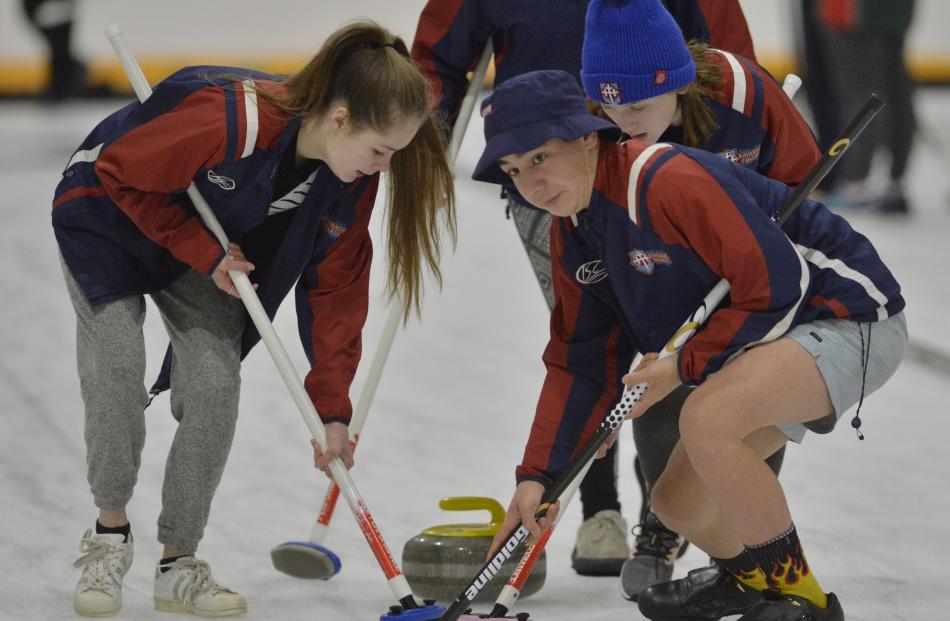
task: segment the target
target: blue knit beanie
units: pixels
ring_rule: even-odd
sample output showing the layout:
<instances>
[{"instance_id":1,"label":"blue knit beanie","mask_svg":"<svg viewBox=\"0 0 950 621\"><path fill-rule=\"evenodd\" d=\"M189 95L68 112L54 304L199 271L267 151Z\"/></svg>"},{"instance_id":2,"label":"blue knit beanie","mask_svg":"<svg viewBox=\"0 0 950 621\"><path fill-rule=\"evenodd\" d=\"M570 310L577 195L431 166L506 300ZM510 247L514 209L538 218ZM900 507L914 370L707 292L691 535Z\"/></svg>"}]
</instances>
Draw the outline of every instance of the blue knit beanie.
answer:
<instances>
[{"instance_id":1,"label":"blue knit beanie","mask_svg":"<svg viewBox=\"0 0 950 621\"><path fill-rule=\"evenodd\" d=\"M586 95L594 101L609 104L625 104L651 98L686 86L695 80L696 72L694 63L678 25L659 0L591 0L587 12L582 57L581 77Z\"/></svg>"}]
</instances>

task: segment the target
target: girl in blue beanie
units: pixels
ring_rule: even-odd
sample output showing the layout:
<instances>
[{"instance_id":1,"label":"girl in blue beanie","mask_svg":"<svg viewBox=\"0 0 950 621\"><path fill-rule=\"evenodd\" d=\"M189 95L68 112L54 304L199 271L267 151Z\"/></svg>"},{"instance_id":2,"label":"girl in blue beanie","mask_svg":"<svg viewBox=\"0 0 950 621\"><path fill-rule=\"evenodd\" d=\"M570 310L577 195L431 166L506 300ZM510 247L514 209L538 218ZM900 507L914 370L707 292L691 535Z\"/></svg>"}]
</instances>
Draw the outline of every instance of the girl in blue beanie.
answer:
<instances>
[{"instance_id":1,"label":"girl in blue beanie","mask_svg":"<svg viewBox=\"0 0 950 621\"><path fill-rule=\"evenodd\" d=\"M680 28L659 0L591 0L586 17L581 76L587 96L599 105L603 113L632 138L650 144L660 141L687 145L709 151L784 183L796 185L819 159L819 151L811 130L777 83L756 62L733 52L711 48L698 41L684 42ZM642 518L642 529L661 535L648 541L637 538L637 548L621 569L621 593L630 600L637 600L639 593L656 582L670 581L677 549L678 536L648 511ZM663 422L674 419L690 389L684 386L647 416L633 424L633 431L643 478L649 490L662 473L678 434ZM770 465L778 472L783 455L782 451L770 458Z\"/></svg>"},{"instance_id":2,"label":"girl in blue beanie","mask_svg":"<svg viewBox=\"0 0 950 621\"><path fill-rule=\"evenodd\" d=\"M697 42L685 43L679 28L659 0L593 0L588 8L583 49L581 77L586 94L630 137L652 144L662 140L708 150L786 184L796 185L819 158L819 150L809 127L771 75L751 59Z\"/></svg>"},{"instance_id":3,"label":"girl in blue beanie","mask_svg":"<svg viewBox=\"0 0 950 621\"><path fill-rule=\"evenodd\" d=\"M742 613L741 621L840 621L845 617L836 595L824 591L807 564L779 479L763 461L790 441L801 442L807 432L829 433L843 413L884 384L898 367L908 340L900 287L869 241L821 204L806 200L781 228L772 219L791 193L787 186L703 150L631 140L614 145L608 124L588 114L575 82L563 71L538 71L508 80L481 104L487 142L473 177L502 185L552 216L552 266L556 298L544 360L548 369L507 516L495 545L521 521L535 538L549 522L532 517L546 486L566 470L578 446L595 431L626 385L647 384L648 391L629 416L637 418L681 385L697 385L684 404L679 421L681 437L651 495L656 514L714 558L714 565L692 571L685 579L652 586L639 595L639 608L650 620L713 619ZM723 277L731 284L729 297L676 355L661 359L651 353L635 372L626 373L635 351L659 352L711 289Z\"/></svg>"}]
</instances>

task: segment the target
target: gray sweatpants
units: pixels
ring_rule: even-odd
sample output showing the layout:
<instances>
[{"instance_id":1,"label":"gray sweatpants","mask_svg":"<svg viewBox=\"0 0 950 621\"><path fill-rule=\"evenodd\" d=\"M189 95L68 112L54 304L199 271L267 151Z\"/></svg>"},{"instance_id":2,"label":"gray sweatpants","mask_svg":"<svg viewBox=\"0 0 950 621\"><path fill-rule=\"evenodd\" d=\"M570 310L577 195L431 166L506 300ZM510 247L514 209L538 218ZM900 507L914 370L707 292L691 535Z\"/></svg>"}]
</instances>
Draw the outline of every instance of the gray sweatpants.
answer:
<instances>
[{"instance_id":1,"label":"gray sweatpants","mask_svg":"<svg viewBox=\"0 0 950 621\"><path fill-rule=\"evenodd\" d=\"M167 458L162 495L163 508L158 520L158 541L187 552L195 552L207 523L211 502L225 466L237 419L240 382L240 344L245 318L242 302L221 292L208 277L190 271L169 286L151 295L161 314L173 348L170 407L179 425ZM81 391L85 407L85 439L87 451L87 476L96 506L103 510L123 510L132 496L145 438L144 409L149 400L145 384L145 348L142 328L146 310L144 295L135 295L99 305L91 305L66 266L62 264L67 287L77 318L77 357Z\"/></svg>"}]
</instances>

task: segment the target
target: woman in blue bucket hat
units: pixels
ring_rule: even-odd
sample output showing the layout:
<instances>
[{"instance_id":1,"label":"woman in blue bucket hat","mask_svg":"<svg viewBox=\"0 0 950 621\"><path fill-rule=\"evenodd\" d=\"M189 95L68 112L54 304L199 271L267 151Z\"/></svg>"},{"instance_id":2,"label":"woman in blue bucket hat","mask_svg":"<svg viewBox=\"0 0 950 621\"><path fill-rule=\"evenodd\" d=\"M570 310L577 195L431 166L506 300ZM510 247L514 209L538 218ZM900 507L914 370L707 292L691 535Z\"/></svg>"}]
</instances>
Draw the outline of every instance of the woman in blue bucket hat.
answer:
<instances>
[{"instance_id":1,"label":"woman in blue bucket hat","mask_svg":"<svg viewBox=\"0 0 950 621\"><path fill-rule=\"evenodd\" d=\"M682 435L651 495L656 515L713 557L713 566L692 571L685 579L652 586L639 595L639 608L650 619L714 619L742 613L741 621L784 619L840 620L844 616L836 595L824 592L807 564L779 480L763 461L790 441L801 442L808 430L827 434L845 411L884 384L900 364L907 338L900 287L868 240L821 204L806 200L781 228L770 218L786 201L790 188L706 151L671 144L615 143L616 129L589 114L574 78L561 71L538 71L507 80L482 102L486 144L473 178L502 185L552 216L552 262L556 298L544 360L547 372L502 535L522 521L536 538L548 521L532 518L545 486L566 470L576 448L593 433L626 385L647 384L649 389L630 414L634 419L681 385L697 385L684 403L679 422ZM730 283L730 296L674 357L648 355L637 371L626 373L635 351L658 352L723 277Z\"/></svg>"}]
</instances>

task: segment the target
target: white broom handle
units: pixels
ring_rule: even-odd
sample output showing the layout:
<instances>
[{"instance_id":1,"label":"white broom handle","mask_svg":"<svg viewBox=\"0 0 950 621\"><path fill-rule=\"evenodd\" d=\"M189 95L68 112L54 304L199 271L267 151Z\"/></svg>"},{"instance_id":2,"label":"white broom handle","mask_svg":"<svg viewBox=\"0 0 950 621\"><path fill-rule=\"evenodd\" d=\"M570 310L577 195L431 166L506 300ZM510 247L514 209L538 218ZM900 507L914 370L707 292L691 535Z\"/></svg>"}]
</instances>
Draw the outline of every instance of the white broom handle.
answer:
<instances>
[{"instance_id":1,"label":"white broom handle","mask_svg":"<svg viewBox=\"0 0 950 621\"><path fill-rule=\"evenodd\" d=\"M247 275L239 271L228 271L253 322L266 346L306 425L322 449L326 450L326 438L324 426L269 319ZM334 458L329 465L331 474L343 492L378 560L383 567L394 595L399 601L411 596L411 591L380 535L348 471L339 458ZM119 25L111 25L105 31L140 101L145 101L151 94L151 89ZM187 191L206 226L210 229L226 251L228 247L227 235L192 181Z\"/></svg>"},{"instance_id":2,"label":"white broom handle","mask_svg":"<svg viewBox=\"0 0 950 621\"><path fill-rule=\"evenodd\" d=\"M791 73L786 75L782 87L783 90L789 99L793 99L802 84L802 79L796 74Z\"/></svg>"},{"instance_id":3,"label":"white broom handle","mask_svg":"<svg viewBox=\"0 0 950 621\"><path fill-rule=\"evenodd\" d=\"M397 296L394 300L386 320L379 344L375 351L366 380L360 393L351 423L351 427L357 435L361 433L362 427L373 400L396 333L398 329L402 312L403 300ZM492 52L491 40L489 41L474 72L461 106L460 112L453 130L447 151L449 163L453 167L476 101L487 71Z\"/></svg>"},{"instance_id":4,"label":"white broom handle","mask_svg":"<svg viewBox=\"0 0 950 621\"><path fill-rule=\"evenodd\" d=\"M379 342L372 358L366 379L360 391L350 424L350 432L354 443L358 442L369 410L372 404L396 334L400 325L402 316L403 301L398 293L392 301ZM489 40L475 69L472 78L462 102L447 150L447 159L453 168L476 101L485 77L492 53L492 46ZM312 526L309 538L310 543L322 544L325 539L329 523L334 510L336 491L332 483L325 496L320 513Z\"/></svg>"},{"instance_id":5,"label":"white broom handle","mask_svg":"<svg viewBox=\"0 0 950 621\"><path fill-rule=\"evenodd\" d=\"M362 427L373 400L395 336L399 326L402 314L403 300L397 296L393 301L380 340L373 357L366 380L360 393L351 423L351 428L357 434L361 433ZM461 106L460 112L453 130L447 153L450 166L454 166L461 143L486 74L492 52L491 40L489 41L474 72Z\"/></svg>"},{"instance_id":6,"label":"white broom handle","mask_svg":"<svg viewBox=\"0 0 950 621\"><path fill-rule=\"evenodd\" d=\"M491 38L489 39L473 72L472 79L467 89L461 105L459 114L453 129L447 152L449 162L454 167L455 162L478 96L485 79L488 67L493 51Z\"/></svg>"}]
</instances>

